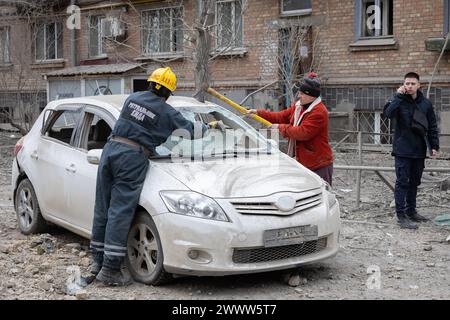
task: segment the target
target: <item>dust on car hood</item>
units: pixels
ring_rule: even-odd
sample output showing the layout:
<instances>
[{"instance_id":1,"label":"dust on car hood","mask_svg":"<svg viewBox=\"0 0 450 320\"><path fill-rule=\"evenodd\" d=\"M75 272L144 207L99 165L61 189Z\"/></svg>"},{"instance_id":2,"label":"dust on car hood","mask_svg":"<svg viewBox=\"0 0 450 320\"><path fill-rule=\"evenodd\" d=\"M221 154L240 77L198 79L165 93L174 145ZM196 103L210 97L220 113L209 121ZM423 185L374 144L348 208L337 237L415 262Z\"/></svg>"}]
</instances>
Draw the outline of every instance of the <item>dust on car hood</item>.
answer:
<instances>
[{"instance_id":1,"label":"dust on car hood","mask_svg":"<svg viewBox=\"0 0 450 320\"><path fill-rule=\"evenodd\" d=\"M180 163L169 163L158 165L158 167L178 180L192 190L210 197L219 198L257 197L269 195L278 192L285 192L289 191L296 192L307 190L320 187L320 179L313 173L300 165L294 160L283 156L275 155L259 156L242 157L227 159L196 161Z\"/></svg>"}]
</instances>

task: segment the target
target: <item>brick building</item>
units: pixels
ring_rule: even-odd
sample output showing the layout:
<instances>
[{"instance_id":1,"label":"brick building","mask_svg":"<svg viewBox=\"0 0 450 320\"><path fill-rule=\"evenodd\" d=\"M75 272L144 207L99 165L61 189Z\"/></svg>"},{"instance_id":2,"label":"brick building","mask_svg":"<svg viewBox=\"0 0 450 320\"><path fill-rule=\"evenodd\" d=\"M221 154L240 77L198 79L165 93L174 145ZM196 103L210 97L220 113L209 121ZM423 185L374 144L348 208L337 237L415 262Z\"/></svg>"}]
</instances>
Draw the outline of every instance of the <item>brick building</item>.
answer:
<instances>
[{"instance_id":1,"label":"brick building","mask_svg":"<svg viewBox=\"0 0 450 320\"><path fill-rule=\"evenodd\" d=\"M211 24L212 44L210 69L212 86L238 102L258 88L268 87L247 100L245 105L278 110L290 103L283 80L283 72L287 70L292 79L300 78L302 73L312 69L319 73L324 83L323 97L330 110L348 112L356 129L384 132L389 130L389 123L382 118L381 111L385 102L402 81L402 76L411 69L422 75L422 84L427 85L439 56L449 27L449 0L344 0L340 1L328 0L216 0ZM66 97L104 93L129 93L144 89L148 72L159 66L171 65L179 80L177 94L191 95L194 91L193 39L197 0L145 1L80 1L53 1L49 10L37 17L30 24L15 8L0 7L0 72L16 74L23 68L30 70L22 92L38 92L42 106L43 95L49 100ZM439 115L441 132L450 132L450 69L448 53L444 53L436 72L430 94ZM0 86L0 108L7 108L17 89ZM305 37L301 43L292 44L282 40L282 36L294 29L301 29ZM71 16L78 13L81 17L79 28L68 30L66 23ZM28 57L28 63L16 58L18 51ZM67 12L66 7L73 2L80 9ZM18 43L26 47L20 50L13 48ZM286 55L283 49L287 48L294 53Z\"/></svg>"}]
</instances>

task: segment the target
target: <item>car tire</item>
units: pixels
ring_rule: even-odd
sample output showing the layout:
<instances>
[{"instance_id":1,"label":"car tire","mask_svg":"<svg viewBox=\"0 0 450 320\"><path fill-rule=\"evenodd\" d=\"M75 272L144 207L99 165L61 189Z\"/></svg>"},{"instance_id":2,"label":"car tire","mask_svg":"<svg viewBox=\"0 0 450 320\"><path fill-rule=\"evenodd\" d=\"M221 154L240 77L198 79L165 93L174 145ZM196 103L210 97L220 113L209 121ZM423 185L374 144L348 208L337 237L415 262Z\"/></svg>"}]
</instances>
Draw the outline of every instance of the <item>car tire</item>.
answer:
<instances>
[{"instance_id":1,"label":"car tire","mask_svg":"<svg viewBox=\"0 0 450 320\"><path fill-rule=\"evenodd\" d=\"M163 263L164 259L161 242L158 231L154 222L151 217L147 212L142 211L136 213L135 217L130 229L128 236L128 240L126 264L130 273L136 281L146 284L155 286L162 285L168 282L172 279L172 275L164 270Z\"/></svg>"},{"instance_id":2,"label":"car tire","mask_svg":"<svg viewBox=\"0 0 450 320\"><path fill-rule=\"evenodd\" d=\"M45 232L48 226L45 220L42 216L36 194L32 184L28 179L23 179L19 184L17 188L15 199L15 209L17 217L19 230L25 235Z\"/></svg>"}]
</instances>

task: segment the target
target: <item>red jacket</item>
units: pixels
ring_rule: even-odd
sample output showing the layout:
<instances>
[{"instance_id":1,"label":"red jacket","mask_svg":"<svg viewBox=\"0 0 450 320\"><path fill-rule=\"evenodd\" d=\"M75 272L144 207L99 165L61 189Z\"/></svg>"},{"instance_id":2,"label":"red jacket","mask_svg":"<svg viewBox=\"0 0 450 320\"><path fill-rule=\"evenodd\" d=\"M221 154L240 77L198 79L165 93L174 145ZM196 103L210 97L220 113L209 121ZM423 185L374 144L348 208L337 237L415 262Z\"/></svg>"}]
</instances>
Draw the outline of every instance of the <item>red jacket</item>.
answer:
<instances>
[{"instance_id":1,"label":"red jacket","mask_svg":"<svg viewBox=\"0 0 450 320\"><path fill-rule=\"evenodd\" d=\"M333 161L332 151L328 142L328 112L325 106L321 101L317 104L317 99L306 111L302 112L303 116L298 124L294 126L295 109L296 109L295 103L291 105L288 109L278 112L272 112L264 110L258 110L257 114L270 122L279 124L279 130L283 137L296 140L296 158L299 162L310 170L315 170L330 165Z\"/></svg>"}]
</instances>

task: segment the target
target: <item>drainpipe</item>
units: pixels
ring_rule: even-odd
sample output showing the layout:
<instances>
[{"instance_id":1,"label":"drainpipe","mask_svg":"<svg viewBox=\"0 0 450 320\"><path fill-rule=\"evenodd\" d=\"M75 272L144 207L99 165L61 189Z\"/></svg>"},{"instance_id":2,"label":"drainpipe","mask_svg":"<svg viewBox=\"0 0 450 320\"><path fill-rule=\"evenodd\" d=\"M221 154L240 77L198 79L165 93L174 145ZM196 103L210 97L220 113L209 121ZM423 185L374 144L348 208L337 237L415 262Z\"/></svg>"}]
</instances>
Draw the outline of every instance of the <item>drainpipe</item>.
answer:
<instances>
[{"instance_id":1,"label":"drainpipe","mask_svg":"<svg viewBox=\"0 0 450 320\"><path fill-rule=\"evenodd\" d=\"M73 28L70 32L71 51L71 62L72 66L77 66L77 59L76 40L76 28ZM72 5L76 5L77 0L71 0L70 4Z\"/></svg>"}]
</instances>

